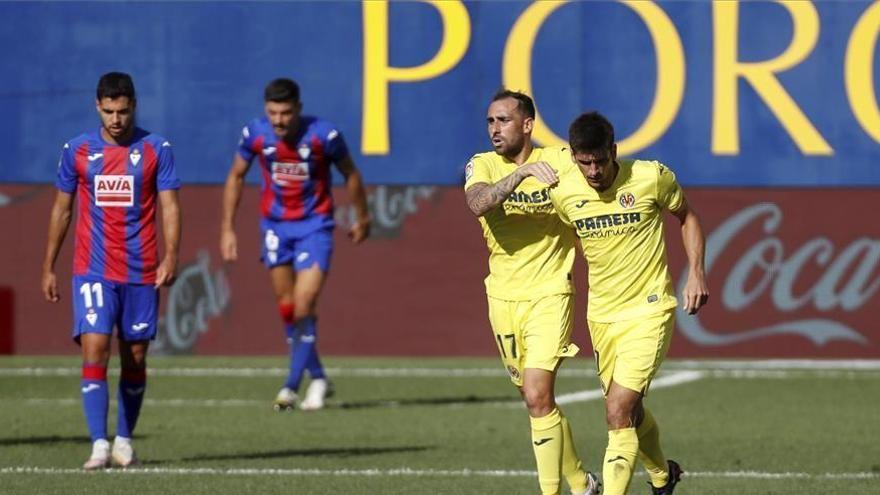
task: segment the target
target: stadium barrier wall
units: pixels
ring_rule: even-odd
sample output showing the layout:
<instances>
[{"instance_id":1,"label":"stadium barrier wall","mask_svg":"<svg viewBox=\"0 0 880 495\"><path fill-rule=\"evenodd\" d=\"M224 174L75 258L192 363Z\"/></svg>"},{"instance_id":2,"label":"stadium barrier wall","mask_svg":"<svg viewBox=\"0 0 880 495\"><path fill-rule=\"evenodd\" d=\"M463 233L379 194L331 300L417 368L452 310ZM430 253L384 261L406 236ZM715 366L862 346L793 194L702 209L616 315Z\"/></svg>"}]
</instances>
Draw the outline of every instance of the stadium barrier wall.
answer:
<instances>
[{"instance_id":1,"label":"stadium barrier wall","mask_svg":"<svg viewBox=\"0 0 880 495\"><path fill-rule=\"evenodd\" d=\"M679 315L671 357L769 358L774 357L880 358L880 334L876 318L880 288L880 224L872 219L879 191L875 188L803 189L686 188L689 199L700 215L705 228L711 303L697 316ZM336 247L329 280L319 305L320 345L327 355L496 355L489 328L482 280L486 273L487 253L478 223L467 209L459 187L411 186L383 186L370 189L370 205L374 221L374 237L360 246L352 246L344 234L353 214L342 189L338 188ZM284 354L284 337L265 269L259 261L258 190L246 187L237 222L240 261L227 266L218 260L220 186L189 186L180 191L184 223L179 280L162 294L160 336L153 351L171 354L228 355ZM72 239L68 238L56 266L63 300L55 305L45 302L40 291L40 268L44 251L48 216L55 192L51 186L0 185L0 220L6 241L0 244L0 284L14 291L14 329L12 334L16 354L66 354L78 352L69 337L71 324L70 281ZM679 289L684 277L685 260L676 221L667 218L667 248L674 282ZM574 268L578 287L575 341L589 350L585 321L585 267L579 259Z\"/></svg>"}]
</instances>

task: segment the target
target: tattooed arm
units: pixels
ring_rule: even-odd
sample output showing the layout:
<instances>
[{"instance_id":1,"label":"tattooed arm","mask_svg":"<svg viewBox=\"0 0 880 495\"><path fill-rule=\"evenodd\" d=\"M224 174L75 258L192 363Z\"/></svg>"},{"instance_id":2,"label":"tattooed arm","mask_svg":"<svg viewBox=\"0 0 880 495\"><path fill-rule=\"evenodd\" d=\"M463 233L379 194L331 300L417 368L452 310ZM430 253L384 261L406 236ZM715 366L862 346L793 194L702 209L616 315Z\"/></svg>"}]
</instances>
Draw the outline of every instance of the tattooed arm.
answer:
<instances>
[{"instance_id":1,"label":"tattooed arm","mask_svg":"<svg viewBox=\"0 0 880 495\"><path fill-rule=\"evenodd\" d=\"M552 186L559 182L555 171L545 162L535 162L520 166L512 173L492 185L482 182L475 183L465 191L466 200L469 207L476 216L482 216L502 203L525 178L533 176L542 182Z\"/></svg>"}]
</instances>

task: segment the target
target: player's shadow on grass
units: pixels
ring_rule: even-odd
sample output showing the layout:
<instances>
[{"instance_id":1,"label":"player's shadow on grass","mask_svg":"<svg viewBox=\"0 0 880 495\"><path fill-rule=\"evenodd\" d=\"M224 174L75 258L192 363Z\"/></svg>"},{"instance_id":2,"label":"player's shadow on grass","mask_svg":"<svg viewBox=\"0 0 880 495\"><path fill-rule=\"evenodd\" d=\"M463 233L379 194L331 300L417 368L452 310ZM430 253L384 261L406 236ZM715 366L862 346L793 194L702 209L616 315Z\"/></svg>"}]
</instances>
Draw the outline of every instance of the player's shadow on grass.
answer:
<instances>
[{"instance_id":1,"label":"player's shadow on grass","mask_svg":"<svg viewBox=\"0 0 880 495\"><path fill-rule=\"evenodd\" d=\"M393 408L397 407L422 406L463 405L469 405L491 403L511 403L519 401L521 399L509 395L490 397L483 397L471 395L462 397L406 398L408 399L381 399L362 401L328 402L327 407L345 409Z\"/></svg>"},{"instance_id":2,"label":"player's shadow on grass","mask_svg":"<svg viewBox=\"0 0 880 495\"><path fill-rule=\"evenodd\" d=\"M81 435L75 436L66 436L53 435L49 436L38 436L14 438L0 438L0 446L35 445L65 443L74 443L91 444L91 440L90 437Z\"/></svg>"},{"instance_id":3,"label":"player's shadow on grass","mask_svg":"<svg viewBox=\"0 0 880 495\"><path fill-rule=\"evenodd\" d=\"M69 436L52 435L50 436L39 436L12 438L0 438L0 447L5 447L21 445L45 445L67 443L84 444L91 445L91 438L83 435ZM141 440L149 437L146 435L136 435L136 440Z\"/></svg>"},{"instance_id":4,"label":"player's shadow on grass","mask_svg":"<svg viewBox=\"0 0 880 495\"><path fill-rule=\"evenodd\" d=\"M203 455L181 458L181 462L263 459L269 459L293 457L340 457L340 458L361 456L415 452L421 452L434 449L434 446L404 446L402 447L363 447L343 448L291 449L272 451L241 453L234 453L219 455Z\"/></svg>"}]
</instances>

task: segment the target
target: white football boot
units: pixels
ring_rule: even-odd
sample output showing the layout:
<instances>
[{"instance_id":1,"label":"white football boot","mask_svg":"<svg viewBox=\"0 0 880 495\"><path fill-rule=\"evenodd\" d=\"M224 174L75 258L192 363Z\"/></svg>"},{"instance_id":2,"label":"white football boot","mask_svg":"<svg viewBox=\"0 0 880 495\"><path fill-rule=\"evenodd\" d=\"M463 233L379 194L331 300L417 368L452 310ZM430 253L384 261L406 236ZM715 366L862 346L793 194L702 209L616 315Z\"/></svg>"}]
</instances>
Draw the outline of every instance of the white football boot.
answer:
<instances>
[{"instance_id":1,"label":"white football boot","mask_svg":"<svg viewBox=\"0 0 880 495\"><path fill-rule=\"evenodd\" d=\"M273 402L273 407L275 411L290 411L294 409L298 398L296 392L289 388L283 387L278 393Z\"/></svg>"},{"instance_id":2,"label":"white football boot","mask_svg":"<svg viewBox=\"0 0 880 495\"><path fill-rule=\"evenodd\" d=\"M94 442L90 458L84 463L83 468L85 470L95 470L107 468L110 462L110 443L105 439L99 439Z\"/></svg>"},{"instance_id":3,"label":"white football boot","mask_svg":"<svg viewBox=\"0 0 880 495\"><path fill-rule=\"evenodd\" d=\"M126 468L138 464L138 460L135 454L133 447L131 443L131 439L117 436L113 443L111 454L111 459L113 464L119 467Z\"/></svg>"},{"instance_id":4,"label":"white football boot","mask_svg":"<svg viewBox=\"0 0 880 495\"><path fill-rule=\"evenodd\" d=\"M588 471L587 476L587 487L586 491L580 492L571 491L572 495L599 495L601 492L601 483L596 475Z\"/></svg>"},{"instance_id":5,"label":"white football boot","mask_svg":"<svg viewBox=\"0 0 880 495\"><path fill-rule=\"evenodd\" d=\"M324 378L311 380L304 399L300 404L299 409L309 411L322 409L325 405L325 399L333 395L333 387L331 382Z\"/></svg>"}]
</instances>

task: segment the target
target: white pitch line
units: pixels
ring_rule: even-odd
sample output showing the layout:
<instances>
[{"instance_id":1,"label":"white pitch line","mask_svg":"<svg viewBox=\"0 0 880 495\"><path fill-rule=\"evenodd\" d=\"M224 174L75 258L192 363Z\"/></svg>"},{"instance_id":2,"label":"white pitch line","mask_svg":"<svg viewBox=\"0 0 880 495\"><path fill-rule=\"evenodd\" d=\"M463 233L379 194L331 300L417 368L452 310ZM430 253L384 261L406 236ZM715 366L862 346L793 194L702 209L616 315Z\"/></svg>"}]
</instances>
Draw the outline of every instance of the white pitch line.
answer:
<instances>
[{"instance_id":1,"label":"white pitch line","mask_svg":"<svg viewBox=\"0 0 880 495\"><path fill-rule=\"evenodd\" d=\"M711 370L700 370L708 377L714 378L747 379L780 379L785 380L795 378L826 379L846 379L850 380L859 379L875 379L880 378L880 370L873 370L859 371L838 369L798 370L781 370L759 369L754 370L738 369L713 369Z\"/></svg>"},{"instance_id":2,"label":"white pitch line","mask_svg":"<svg viewBox=\"0 0 880 495\"><path fill-rule=\"evenodd\" d=\"M695 381L704 378L704 373L697 371L682 371L656 378L651 383L651 390L675 386ZM604 396L602 389L595 389L563 394L556 396L556 403L561 405L584 402L602 399ZM525 406L521 401L514 402L502 402L490 403L486 404L509 408L524 408Z\"/></svg>"},{"instance_id":3,"label":"white pitch line","mask_svg":"<svg viewBox=\"0 0 880 495\"><path fill-rule=\"evenodd\" d=\"M704 373L697 371L683 371L656 378L651 382L650 389L652 390L680 385L698 380L704 377ZM602 390L598 389L560 395L556 397L556 403L561 405L600 399L604 396Z\"/></svg>"},{"instance_id":4,"label":"white pitch line","mask_svg":"<svg viewBox=\"0 0 880 495\"><path fill-rule=\"evenodd\" d=\"M790 371L784 370L715 370L703 371L692 370L666 373L661 372L652 382L651 390L692 382L704 378L763 379L788 379L796 377L845 379L876 378L880 376L870 373L836 370L819 370L815 372L809 372L805 370ZM145 398L145 404L155 407L261 407L265 405L264 400L229 399L157 399ZM13 402L39 406L47 405L66 406L80 406L81 398L0 398L0 403ZM555 401L560 404L567 404L601 399L603 395L601 388L559 395ZM492 407L509 407L513 408L524 407L520 401L513 400L477 403L472 401L450 402L437 407L487 406ZM388 400L381 403L381 407L392 408L401 407L401 402ZM111 402L116 400L111 398Z\"/></svg>"},{"instance_id":5,"label":"white pitch line","mask_svg":"<svg viewBox=\"0 0 880 495\"><path fill-rule=\"evenodd\" d=\"M713 377L748 378L772 378L794 376L798 373L814 377L840 378L856 372L872 376L880 371L880 360L768 360L746 361L683 361L671 360L663 365L666 372L697 371L711 372ZM462 368L356 367L346 368L332 367L327 369L327 374L342 377L395 378L456 378L507 377L506 371L501 367L485 368ZM233 377L254 378L287 376L288 368L230 368L172 367L168 368L150 368L147 373L151 376L194 377ZM9 367L0 369L0 376L52 377L59 376L79 376L81 370L77 367ZM558 371L559 377L596 377L595 370L591 368L563 368ZM118 369L111 368L108 373L118 376Z\"/></svg>"},{"instance_id":6,"label":"white pitch line","mask_svg":"<svg viewBox=\"0 0 880 495\"><path fill-rule=\"evenodd\" d=\"M216 400L212 399L148 399L144 399L145 405L157 407L252 407L265 405L265 401L237 399ZM696 371L682 371L653 379L651 389L656 389L674 386L695 381L704 377L704 373ZM28 405L47 405L78 406L82 401L77 398L31 398L27 399L0 399L0 403L7 402L23 402ZM603 394L601 389L596 389L560 395L555 399L558 404L569 404L601 399ZM474 403L470 401L464 401L444 404L443 407L461 407L482 406L512 408L520 408L525 407L521 401L517 400L480 403ZM400 407L400 403L393 401L388 401L382 405L388 408Z\"/></svg>"},{"instance_id":7,"label":"white pitch line","mask_svg":"<svg viewBox=\"0 0 880 495\"><path fill-rule=\"evenodd\" d=\"M157 407L240 407L267 406L268 401L237 399L154 399L146 398L144 401L145 405ZM7 402L22 402L28 405L42 406L46 405L61 406L78 406L82 404L81 398L29 398L27 399L0 399L0 403ZM116 399L111 399L110 403L115 403Z\"/></svg>"},{"instance_id":8,"label":"white pitch line","mask_svg":"<svg viewBox=\"0 0 880 495\"><path fill-rule=\"evenodd\" d=\"M830 359L768 359L764 360L668 360L666 366L673 368L706 370L717 369L729 369L744 370L767 369L778 370L783 369L822 370L880 370L880 360L862 359L844 359L840 360Z\"/></svg>"},{"instance_id":9,"label":"white pitch line","mask_svg":"<svg viewBox=\"0 0 880 495\"><path fill-rule=\"evenodd\" d=\"M51 468L27 466L9 466L0 468L0 475L21 474L50 475L125 475L129 476L144 475L178 475L263 476L372 477L534 477L538 473L530 470L414 469L410 468L378 469L340 469L336 470L318 469L305 469L209 468L139 468L113 469L89 472L74 468ZM880 479L880 473L872 472L853 472L821 473L787 472L733 471L712 471L698 472L688 471L685 476L691 478L722 478L779 480L796 479L819 480L865 480ZM643 477L644 473L638 472L636 476Z\"/></svg>"},{"instance_id":10,"label":"white pitch line","mask_svg":"<svg viewBox=\"0 0 880 495\"><path fill-rule=\"evenodd\" d=\"M841 480L859 480L880 479L880 473L874 472L832 473L778 472L776 473L770 472L748 471L733 471L729 472L687 472L682 476L687 477L712 478L728 478L751 479L818 479Z\"/></svg>"}]
</instances>

